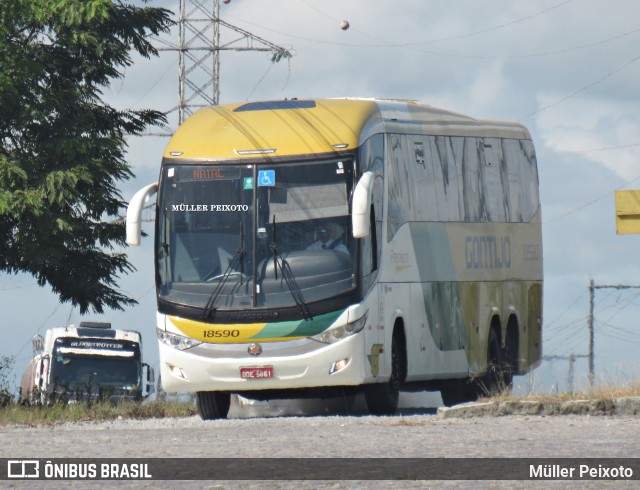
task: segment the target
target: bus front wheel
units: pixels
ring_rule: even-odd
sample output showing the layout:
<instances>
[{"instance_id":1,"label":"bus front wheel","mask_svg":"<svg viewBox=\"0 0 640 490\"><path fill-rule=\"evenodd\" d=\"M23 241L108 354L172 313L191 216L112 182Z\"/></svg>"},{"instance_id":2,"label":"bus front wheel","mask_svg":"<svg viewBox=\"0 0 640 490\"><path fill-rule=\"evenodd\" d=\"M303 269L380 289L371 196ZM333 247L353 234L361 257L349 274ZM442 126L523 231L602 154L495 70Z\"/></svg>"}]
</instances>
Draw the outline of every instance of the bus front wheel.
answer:
<instances>
[{"instance_id":1,"label":"bus front wheel","mask_svg":"<svg viewBox=\"0 0 640 490\"><path fill-rule=\"evenodd\" d=\"M404 362L400 336L394 335L392 342L391 363L391 373L389 381L385 383L378 383L366 385L364 391L368 409L371 414L376 415L393 415L397 412L400 388L403 378L403 370Z\"/></svg>"},{"instance_id":2,"label":"bus front wheel","mask_svg":"<svg viewBox=\"0 0 640 490\"><path fill-rule=\"evenodd\" d=\"M228 414L230 406L230 393L214 392L197 392L197 405L199 414L203 420L220 419L226 418Z\"/></svg>"}]
</instances>

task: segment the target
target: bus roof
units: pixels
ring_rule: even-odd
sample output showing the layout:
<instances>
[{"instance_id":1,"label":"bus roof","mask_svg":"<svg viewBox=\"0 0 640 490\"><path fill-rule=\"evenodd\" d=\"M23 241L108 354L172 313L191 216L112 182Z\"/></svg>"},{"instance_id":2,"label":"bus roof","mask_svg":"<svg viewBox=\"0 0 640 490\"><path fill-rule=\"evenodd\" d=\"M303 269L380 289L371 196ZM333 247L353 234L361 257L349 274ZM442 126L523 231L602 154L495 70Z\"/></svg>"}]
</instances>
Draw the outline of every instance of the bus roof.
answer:
<instances>
[{"instance_id":1,"label":"bus roof","mask_svg":"<svg viewBox=\"0 0 640 490\"><path fill-rule=\"evenodd\" d=\"M493 137L520 139L531 139L528 130L518 123L480 120L413 101L378 99L316 99L267 101L219 105L200 109L185 121L175 133L165 151L164 158L186 160L231 160L270 157L274 158L298 155L324 154L355 149L371 135L384 132L437 135Z\"/></svg>"}]
</instances>

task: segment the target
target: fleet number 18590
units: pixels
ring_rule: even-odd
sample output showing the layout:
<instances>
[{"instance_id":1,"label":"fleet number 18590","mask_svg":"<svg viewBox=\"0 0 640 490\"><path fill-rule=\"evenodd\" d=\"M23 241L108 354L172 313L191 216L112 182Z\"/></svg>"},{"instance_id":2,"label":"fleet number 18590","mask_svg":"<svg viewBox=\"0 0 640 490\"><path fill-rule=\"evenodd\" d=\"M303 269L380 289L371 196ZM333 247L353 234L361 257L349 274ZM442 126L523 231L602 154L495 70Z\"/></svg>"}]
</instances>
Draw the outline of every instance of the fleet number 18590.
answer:
<instances>
[{"instance_id":1,"label":"fleet number 18590","mask_svg":"<svg viewBox=\"0 0 640 490\"><path fill-rule=\"evenodd\" d=\"M235 338L240 336L240 330L204 330L203 335L206 338Z\"/></svg>"}]
</instances>

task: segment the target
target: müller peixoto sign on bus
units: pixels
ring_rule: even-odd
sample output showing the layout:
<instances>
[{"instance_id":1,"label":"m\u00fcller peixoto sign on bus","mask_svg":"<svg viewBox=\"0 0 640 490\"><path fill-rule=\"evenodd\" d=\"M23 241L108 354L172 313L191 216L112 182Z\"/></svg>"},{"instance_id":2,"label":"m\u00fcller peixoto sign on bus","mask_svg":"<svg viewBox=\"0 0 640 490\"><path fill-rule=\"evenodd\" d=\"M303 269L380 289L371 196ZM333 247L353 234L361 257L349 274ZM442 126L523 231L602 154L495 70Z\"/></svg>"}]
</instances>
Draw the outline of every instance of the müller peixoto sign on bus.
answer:
<instances>
[{"instance_id":1,"label":"m\u00fcller peixoto sign on bus","mask_svg":"<svg viewBox=\"0 0 640 490\"><path fill-rule=\"evenodd\" d=\"M183 212L234 212L243 211L245 212L249 210L249 205L227 204L172 204L171 209L172 211Z\"/></svg>"}]
</instances>

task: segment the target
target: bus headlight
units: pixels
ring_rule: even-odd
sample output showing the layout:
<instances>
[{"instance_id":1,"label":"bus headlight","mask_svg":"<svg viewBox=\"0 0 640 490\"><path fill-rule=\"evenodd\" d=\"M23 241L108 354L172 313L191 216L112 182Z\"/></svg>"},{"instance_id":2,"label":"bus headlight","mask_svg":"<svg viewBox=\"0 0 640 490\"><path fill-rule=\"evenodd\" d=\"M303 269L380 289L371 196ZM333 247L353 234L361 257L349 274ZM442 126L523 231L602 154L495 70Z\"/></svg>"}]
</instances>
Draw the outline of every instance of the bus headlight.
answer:
<instances>
[{"instance_id":1,"label":"bus headlight","mask_svg":"<svg viewBox=\"0 0 640 490\"><path fill-rule=\"evenodd\" d=\"M331 344L343 339L351 335L353 335L361 331L365 327L367 317L366 313L364 316L354 322L348 323L344 326L334 327L327 330L318 335L311 337L313 339L322 343Z\"/></svg>"},{"instance_id":2,"label":"bus headlight","mask_svg":"<svg viewBox=\"0 0 640 490\"><path fill-rule=\"evenodd\" d=\"M158 340L162 343L179 350L185 350L196 346L201 344L202 342L184 336L158 329L157 330Z\"/></svg>"}]
</instances>

